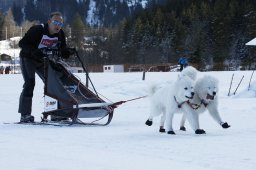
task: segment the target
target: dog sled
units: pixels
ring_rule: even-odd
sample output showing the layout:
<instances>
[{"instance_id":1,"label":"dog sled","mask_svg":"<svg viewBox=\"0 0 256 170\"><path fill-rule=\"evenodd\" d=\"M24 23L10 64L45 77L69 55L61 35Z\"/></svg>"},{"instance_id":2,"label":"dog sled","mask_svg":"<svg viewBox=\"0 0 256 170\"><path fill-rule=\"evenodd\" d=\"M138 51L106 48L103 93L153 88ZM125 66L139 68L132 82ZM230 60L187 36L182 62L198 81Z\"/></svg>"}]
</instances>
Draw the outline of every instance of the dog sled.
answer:
<instances>
[{"instance_id":1,"label":"dog sled","mask_svg":"<svg viewBox=\"0 0 256 170\"><path fill-rule=\"evenodd\" d=\"M56 49L43 48L42 51L44 54L44 78L45 82L44 93L44 110L42 119L42 123L46 124L52 122L48 120L48 116L60 117L65 119L65 123L70 125L74 124L93 125L108 125L111 121L113 117L114 110L117 105L122 103L113 104L112 101L108 103L101 98L99 96L90 78L88 73L79 56L76 50L74 49L75 54L81 63L83 70L86 75L86 79L87 81L85 86L82 81L72 73L71 68L61 57L60 51ZM91 90L86 86L89 82L93 89ZM104 123L95 123L99 120ZM89 123L84 120L90 120Z\"/></svg>"}]
</instances>

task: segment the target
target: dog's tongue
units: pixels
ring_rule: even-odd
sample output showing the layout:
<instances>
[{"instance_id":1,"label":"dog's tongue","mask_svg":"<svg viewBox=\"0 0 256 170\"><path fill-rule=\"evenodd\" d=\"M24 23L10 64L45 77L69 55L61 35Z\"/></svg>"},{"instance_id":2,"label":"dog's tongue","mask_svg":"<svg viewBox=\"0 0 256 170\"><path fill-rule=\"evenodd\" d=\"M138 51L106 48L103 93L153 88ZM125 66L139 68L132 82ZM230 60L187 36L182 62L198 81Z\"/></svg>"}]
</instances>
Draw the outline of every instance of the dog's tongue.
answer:
<instances>
[{"instance_id":1,"label":"dog's tongue","mask_svg":"<svg viewBox=\"0 0 256 170\"><path fill-rule=\"evenodd\" d=\"M214 98L214 96L207 94L206 100L207 99L213 100Z\"/></svg>"}]
</instances>

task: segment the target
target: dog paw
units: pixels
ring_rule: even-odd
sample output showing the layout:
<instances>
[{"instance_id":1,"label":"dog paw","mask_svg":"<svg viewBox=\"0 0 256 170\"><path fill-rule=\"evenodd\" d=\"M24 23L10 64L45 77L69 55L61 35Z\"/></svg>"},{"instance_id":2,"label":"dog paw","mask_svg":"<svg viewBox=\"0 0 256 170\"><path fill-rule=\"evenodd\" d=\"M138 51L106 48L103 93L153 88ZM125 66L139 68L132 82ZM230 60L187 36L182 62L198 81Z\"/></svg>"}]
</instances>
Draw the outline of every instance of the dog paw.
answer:
<instances>
[{"instance_id":1,"label":"dog paw","mask_svg":"<svg viewBox=\"0 0 256 170\"><path fill-rule=\"evenodd\" d=\"M151 126L153 123L153 121L149 120L148 119L145 123L146 125Z\"/></svg>"},{"instance_id":2,"label":"dog paw","mask_svg":"<svg viewBox=\"0 0 256 170\"><path fill-rule=\"evenodd\" d=\"M159 132L162 133L166 132L164 128L160 127Z\"/></svg>"},{"instance_id":3,"label":"dog paw","mask_svg":"<svg viewBox=\"0 0 256 170\"><path fill-rule=\"evenodd\" d=\"M186 128L183 126L181 126L180 129L182 131L186 131Z\"/></svg>"},{"instance_id":4,"label":"dog paw","mask_svg":"<svg viewBox=\"0 0 256 170\"><path fill-rule=\"evenodd\" d=\"M175 135L175 132L173 131L169 131L166 133L170 134Z\"/></svg>"},{"instance_id":5,"label":"dog paw","mask_svg":"<svg viewBox=\"0 0 256 170\"><path fill-rule=\"evenodd\" d=\"M197 129L195 132L195 134L206 134L206 132L202 129Z\"/></svg>"},{"instance_id":6,"label":"dog paw","mask_svg":"<svg viewBox=\"0 0 256 170\"><path fill-rule=\"evenodd\" d=\"M231 126L226 122L220 125L224 128L229 128Z\"/></svg>"}]
</instances>

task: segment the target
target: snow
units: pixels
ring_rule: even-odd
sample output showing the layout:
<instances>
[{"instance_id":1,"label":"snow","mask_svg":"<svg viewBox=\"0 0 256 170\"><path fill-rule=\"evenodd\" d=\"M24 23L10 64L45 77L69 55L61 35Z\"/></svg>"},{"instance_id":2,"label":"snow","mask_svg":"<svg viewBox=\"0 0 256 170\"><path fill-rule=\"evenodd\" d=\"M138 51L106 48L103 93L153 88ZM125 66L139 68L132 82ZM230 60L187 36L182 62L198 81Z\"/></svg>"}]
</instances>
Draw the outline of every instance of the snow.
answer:
<instances>
[{"instance_id":1,"label":"snow","mask_svg":"<svg viewBox=\"0 0 256 170\"><path fill-rule=\"evenodd\" d=\"M246 43L246 45L251 46L255 46L256 44L256 38L255 38L250 41Z\"/></svg>"},{"instance_id":2,"label":"snow","mask_svg":"<svg viewBox=\"0 0 256 170\"><path fill-rule=\"evenodd\" d=\"M147 3L148 3L148 0L143 0L139 1L135 0L126 0L128 5L128 7L132 7L136 5L138 3L140 3L141 4L143 8L145 8Z\"/></svg>"},{"instance_id":3,"label":"snow","mask_svg":"<svg viewBox=\"0 0 256 170\"><path fill-rule=\"evenodd\" d=\"M14 37L9 40L4 40L0 41L0 54L6 54L14 58L15 58L17 57L18 59L20 50L19 48L13 48L12 49L11 44L15 43L16 45L20 39L20 37Z\"/></svg>"},{"instance_id":4,"label":"snow","mask_svg":"<svg viewBox=\"0 0 256 170\"><path fill-rule=\"evenodd\" d=\"M142 7L145 8L148 2L148 0L142 0L141 3L142 3Z\"/></svg>"},{"instance_id":5,"label":"snow","mask_svg":"<svg viewBox=\"0 0 256 170\"><path fill-rule=\"evenodd\" d=\"M87 17L86 19L87 23L91 24L89 25L94 25L98 24L99 21L97 15L95 15L96 11L96 4L95 0L90 0L89 9L87 13Z\"/></svg>"},{"instance_id":6,"label":"snow","mask_svg":"<svg viewBox=\"0 0 256 170\"><path fill-rule=\"evenodd\" d=\"M220 82L219 100L219 108L222 119L232 125L230 129L223 129L206 113L200 116L200 124L207 134L203 135L195 135L187 123L187 132L178 131L181 114L175 114L174 121L175 135L159 134L158 129L159 117L151 127L145 125L149 110L149 102L147 98L127 102L115 109L113 120L108 126L62 127L4 124L4 122L17 122L20 116L17 112L20 94L23 82L22 75L0 75L0 145L0 156L1 164L0 169L39 170L65 170L71 169L82 170L86 169L91 170L140 170L144 169L151 170L161 169L184 170L214 170L218 169L225 170L238 170L242 169L253 170L256 166L255 154L256 148L256 117L255 92L256 88L255 76L252 80L250 91L247 90L252 71L239 71L235 72L200 72L198 77L209 74L218 78ZM98 92L105 96L113 102L130 99L146 95L147 87L151 82L157 82L162 86L175 80L178 72L169 72L167 73L146 73L146 81L142 81L142 73L90 73L91 78ZM33 102L33 114L39 121L43 110L43 84L37 76ZM237 91L237 95L227 96L231 78L233 73L235 73L231 94L233 93L243 74L245 77ZM85 74L77 74L82 79L85 83Z\"/></svg>"},{"instance_id":7,"label":"snow","mask_svg":"<svg viewBox=\"0 0 256 170\"><path fill-rule=\"evenodd\" d=\"M90 0L89 6L89 10L87 11L87 15L86 22L90 25L99 25L101 21L99 21L99 17L97 16L98 10L96 6L97 5L95 0ZM143 0L139 1L135 0L119 0L121 2L126 1L126 2L128 6L129 7L133 7L137 4L141 4L143 8L145 8L148 2L148 0ZM112 8L114 9L111 9L113 14L115 15L116 13L116 9ZM79 1L81 0L77 0L77 3L81 2ZM118 0L116 0L114 0L116 1Z\"/></svg>"}]
</instances>

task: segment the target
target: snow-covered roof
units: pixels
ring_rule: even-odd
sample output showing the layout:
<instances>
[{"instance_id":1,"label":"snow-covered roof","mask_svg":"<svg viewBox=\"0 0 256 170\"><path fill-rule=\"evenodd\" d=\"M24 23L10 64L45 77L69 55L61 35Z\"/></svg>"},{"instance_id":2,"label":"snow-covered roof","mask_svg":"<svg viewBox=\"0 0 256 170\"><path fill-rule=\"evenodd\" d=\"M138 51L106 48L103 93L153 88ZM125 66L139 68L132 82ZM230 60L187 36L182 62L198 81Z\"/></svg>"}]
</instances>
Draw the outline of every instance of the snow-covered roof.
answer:
<instances>
[{"instance_id":1,"label":"snow-covered roof","mask_svg":"<svg viewBox=\"0 0 256 170\"><path fill-rule=\"evenodd\" d=\"M256 46L256 38L253 39L245 44L245 45L252 46Z\"/></svg>"},{"instance_id":2,"label":"snow-covered roof","mask_svg":"<svg viewBox=\"0 0 256 170\"><path fill-rule=\"evenodd\" d=\"M20 38L21 37L14 37L12 38L10 39L12 40L4 40L0 41L0 54L5 54L11 56L13 58L19 57L20 49L21 48L12 48L11 45L13 42L18 43L18 42Z\"/></svg>"}]
</instances>

